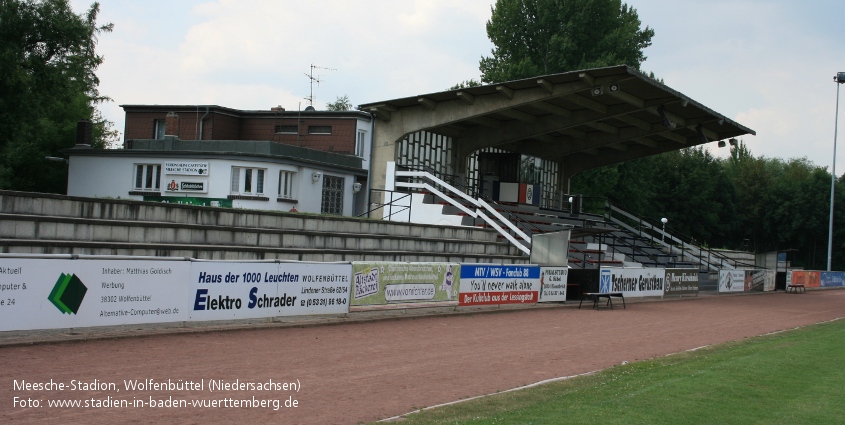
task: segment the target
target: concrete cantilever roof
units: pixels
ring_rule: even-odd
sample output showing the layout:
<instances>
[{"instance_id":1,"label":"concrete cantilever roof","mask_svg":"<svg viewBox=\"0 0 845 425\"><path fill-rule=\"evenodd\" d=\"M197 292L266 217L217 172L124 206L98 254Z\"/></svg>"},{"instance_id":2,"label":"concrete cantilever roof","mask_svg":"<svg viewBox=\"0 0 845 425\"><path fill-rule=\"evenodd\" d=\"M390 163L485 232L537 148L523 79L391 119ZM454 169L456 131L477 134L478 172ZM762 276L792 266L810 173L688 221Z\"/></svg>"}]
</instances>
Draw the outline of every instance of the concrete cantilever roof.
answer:
<instances>
[{"instance_id":1,"label":"concrete cantilever roof","mask_svg":"<svg viewBox=\"0 0 845 425\"><path fill-rule=\"evenodd\" d=\"M374 136L387 137L376 141L376 147L392 144L407 134L422 130L452 137L460 164L465 156L480 148L495 147L560 162L566 178L580 171L660 153L756 133L636 70L624 65L562 73L476 87L427 94L361 105L359 109L370 112L377 117Z\"/></svg>"}]
</instances>

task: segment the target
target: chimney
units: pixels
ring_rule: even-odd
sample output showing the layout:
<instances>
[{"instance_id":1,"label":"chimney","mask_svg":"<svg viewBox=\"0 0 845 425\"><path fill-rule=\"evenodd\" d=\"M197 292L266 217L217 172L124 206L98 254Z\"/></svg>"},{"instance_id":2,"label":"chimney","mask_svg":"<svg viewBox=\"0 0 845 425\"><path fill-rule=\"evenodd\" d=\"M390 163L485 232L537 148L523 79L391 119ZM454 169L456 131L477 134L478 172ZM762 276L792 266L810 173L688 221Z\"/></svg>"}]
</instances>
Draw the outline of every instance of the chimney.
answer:
<instances>
[{"instance_id":1,"label":"chimney","mask_svg":"<svg viewBox=\"0 0 845 425\"><path fill-rule=\"evenodd\" d=\"M166 115L165 124L165 136L172 136L179 137L179 116L174 112L170 112Z\"/></svg>"},{"instance_id":2,"label":"chimney","mask_svg":"<svg viewBox=\"0 0 845 425\"><path fill-rule=\"evenodd\" d=\"M92 139L92 125L91 121L87 120L80 120L77 122L76 137L76 145L91 145Z\"/></svg>"},{"instance_id":3,"label":"chimney","mask_svg":"<svg viewBox=\"0 0 845 425\"><path fill-rule=\"evenodd\" d=\"M270 110L274 112L285 112L285 108L283 108L280 104L279 106L273 107L272 106Z\"/></svg>"}]
</instances>

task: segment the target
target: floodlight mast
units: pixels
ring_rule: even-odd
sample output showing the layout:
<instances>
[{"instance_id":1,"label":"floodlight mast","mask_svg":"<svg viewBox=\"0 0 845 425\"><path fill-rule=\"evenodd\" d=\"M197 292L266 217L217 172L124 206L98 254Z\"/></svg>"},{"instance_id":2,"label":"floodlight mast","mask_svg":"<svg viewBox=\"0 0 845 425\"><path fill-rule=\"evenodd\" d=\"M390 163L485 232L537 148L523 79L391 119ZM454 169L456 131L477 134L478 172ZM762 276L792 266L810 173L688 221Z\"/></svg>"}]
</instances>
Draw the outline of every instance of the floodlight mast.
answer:
<instances>
[{"instance_id":1,"label":"floodlight mast","mask_svg":"<svg viewBox=\"0 0 845 425\"><path fill-rule=\"evenodd\" d=\"M839 107L839 99L840 85L845 83L845 72L838 72L836 76L834 76L834 82L837 83L836 107L834 139L833 162L831 172L831 191L830 202L829 225L828 255L827 262L827 271L832 271L832 259L833 237L833 223L834 205L835 185L836 177L835 170L838 127Z\"/></svg>"}]
</instances>

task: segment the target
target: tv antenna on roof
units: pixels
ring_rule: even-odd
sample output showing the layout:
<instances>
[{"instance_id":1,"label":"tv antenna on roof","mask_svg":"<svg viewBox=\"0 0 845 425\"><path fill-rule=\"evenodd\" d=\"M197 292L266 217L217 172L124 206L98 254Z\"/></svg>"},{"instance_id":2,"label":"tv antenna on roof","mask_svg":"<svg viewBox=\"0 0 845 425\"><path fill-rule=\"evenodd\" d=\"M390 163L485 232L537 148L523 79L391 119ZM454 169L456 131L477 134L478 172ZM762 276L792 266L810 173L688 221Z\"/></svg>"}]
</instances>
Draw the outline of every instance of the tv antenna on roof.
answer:
<instances>
[{"instance_id":1,"label":"tv antenna on roof","mask_svg":"<svg viewBox=\"0 0 845 425\"><path fill-rule=\"evenodd\" d=\"M313 106L314 97L313 94L313 87L315 81L318 85L318 88L321 80L319 75L315 77L314 72L315 69L320 69L332 71L336 71L336 69L321 67L310 64L310 73L305 75L309 78L310 82L310 95L304 99L309 101L309 105Z\"/></svg>"}]
</instances>

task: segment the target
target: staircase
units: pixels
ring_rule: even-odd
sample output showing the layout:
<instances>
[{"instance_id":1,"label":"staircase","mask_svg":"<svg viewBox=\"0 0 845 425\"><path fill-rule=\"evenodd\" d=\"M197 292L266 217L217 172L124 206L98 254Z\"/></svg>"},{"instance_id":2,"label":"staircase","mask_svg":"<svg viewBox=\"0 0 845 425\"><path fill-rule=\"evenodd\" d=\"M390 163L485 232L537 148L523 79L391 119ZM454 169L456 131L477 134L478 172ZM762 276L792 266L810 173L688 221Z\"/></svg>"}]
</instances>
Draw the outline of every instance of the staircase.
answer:
<instances>
[{"instance_id":1,"label":"staircase","mask_svg":"<svg viewBox=\"0 0 845 425\"><path fill-rule=\"evenodd\" d=\"M494 229L514 247L526 255L530 255L531 236L522 229L530 228L517 217L510 215L506 218L496 203L488 199L471 195L465 186L456 181L448 182L428 171L422 170L398 170L394 161L387 164L387 174L386 191L392 194L389 206L385 209L384 218L393 221L421 222L435 224L446 222L449 216L462 218L453 224L465 224L464 217L469 217L476 225L476 220ZM394 201L392 195L398 189L408 194ZM394 206L407 206L407 210L402 210L397 214L391 213ZM425 205L441 205L440 212L437 207L427 209Z\"/></svg>"},{"instance_id":2,"label":"staircase","mask_svg":"<svg viewBox=\"0 0 845 425\"><path fill-rule=\"evenodd\" d=\"M748 269L760 268L753 264L738 260L725 255L720 251L700 246L695 239L675 231L666 232L662 223L658 224L642 217L637 216L609 203L606 204L607 218L612 222L629 233L643 240L647 240L649 244L660 247L666 254L678 256L682 262L692 264L702 272L717 273L721 270Z\"/></svg>"},{"instance_id":3,"label":"staircase","mask_svg":"<svg viewBox=\"0 0 845 425\"><path fill-rule=\"evenodd\" d=\"M400 170L392 163L388 168L388 188L389 198L398 202L385 201L395 213L384 212L385 219L400 221L420 221L428 223L494 228L501 239L506 240L526 255L530 254L531 235L566 229L571 231L570 249L567 260L572 268L595 269L604 266L627 267L698 268L702 275L702 282L716 281L719 269L754 268L754 265L732 259L715 250L704 248L694 243L692 239L662 231L662 224L658 225L606 202L604 215L584 213L575 214L571 211L550 209L527 205L497 202L473 195L475 190L465 188L455 176L439 176L430 170Z\"/></svg>"}]
</instances>

